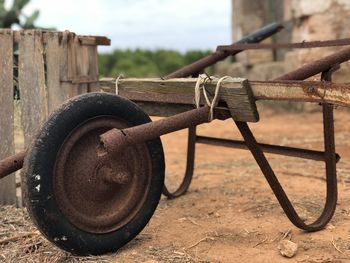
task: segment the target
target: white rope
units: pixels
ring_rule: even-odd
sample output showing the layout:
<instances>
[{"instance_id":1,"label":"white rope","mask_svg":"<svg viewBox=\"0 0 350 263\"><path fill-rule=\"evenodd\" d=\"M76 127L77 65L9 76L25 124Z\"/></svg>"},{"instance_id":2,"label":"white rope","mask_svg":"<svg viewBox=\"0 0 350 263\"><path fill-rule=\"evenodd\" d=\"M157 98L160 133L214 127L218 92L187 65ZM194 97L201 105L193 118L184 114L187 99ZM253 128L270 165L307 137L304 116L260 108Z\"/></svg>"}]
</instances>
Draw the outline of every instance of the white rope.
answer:
<instances>
[{"instance_id":1,"label":"white rope","mask_svg":"<svg viewBox=\"0 0 350 263\"><path fill-rule=\"evenodd\" d=\"M227 76L222 76L217 82L215 90L214 97L212 101L210 106L210 110L209 121L212 121L213 119L213 111L215 106L217 106L219 98L219 93L221 85L222 82L227 79L231 79L233 77Z\"/></svg>"},{"instance_id":2,"label":"white rope","mask_svg":"<svg viewBox=\"0 0 350 263\"><path fill-rule=\"evenodd\" d=\"M207 75L203 74L200 74L197 79L195 86L195 102L196 108L199 108L200 106L200 91L202 85L204 90L204 86L207 80L209 79Z\"/></svg>"},{"instance_id":3,"label":"white rope","mask_svg":"<svg viewBox=\"0 0 350 263\"><path fill-rule=\"evenodd\" d=\"M119 95L119 90L118 83L120 79L124 77L121 73L116 79L115 84L115 94L118 95Z\"/></svg>"},{"instance_id":4,"label":"white rope","mask_svg":"<svg viewBox=\"0 0 350 263\"><path fill-rule=\"evenodd\" d=\"M198 78L195 87L195 103L197 108L201 107L200 106L200 101L201 93L200 91L202 87L204 97L206 101L206 103L210 108L208 119L210 123L214 118L213 113L214 107L217 106L219 99L219 95L221 84L224 80L230 79L236 82L237 78L233 78L230 76L224 76L217 80L217 84L216 84L214 96L212 100L213 101L210 101L205 85L206 84L208 80L212 80L213 79L204 74L200 74Z\"/></svg>"}]
</instances>

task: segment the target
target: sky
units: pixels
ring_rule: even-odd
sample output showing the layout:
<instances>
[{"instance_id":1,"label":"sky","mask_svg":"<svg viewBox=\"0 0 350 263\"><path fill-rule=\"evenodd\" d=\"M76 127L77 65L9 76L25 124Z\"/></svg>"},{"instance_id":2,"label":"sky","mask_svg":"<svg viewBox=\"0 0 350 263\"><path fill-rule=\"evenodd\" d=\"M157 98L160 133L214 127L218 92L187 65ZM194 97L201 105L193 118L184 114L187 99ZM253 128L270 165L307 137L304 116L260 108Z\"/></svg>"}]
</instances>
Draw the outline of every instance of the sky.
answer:
<instances>
[{"instance_id":1,"label":"sky","mask_svg":"<svg viewBox=\"0 0 350 263\"><path fill-rule=\"evenodd\" d=\"M112 41L111 47L98 48L102 53L117 48L137 48L150 49L163 48L179 50L183 52L192 49L215 49L216 45L231 44L231 0L128 0L62 0L58 1L38 0L31 0L24 10L24 13L29 14L36 9L40 9L40 16L36 24L43 27L54 27L60 31L69 30L78 34L89 35L101 35L109 37Z\"/></svg>"}]
</instances>

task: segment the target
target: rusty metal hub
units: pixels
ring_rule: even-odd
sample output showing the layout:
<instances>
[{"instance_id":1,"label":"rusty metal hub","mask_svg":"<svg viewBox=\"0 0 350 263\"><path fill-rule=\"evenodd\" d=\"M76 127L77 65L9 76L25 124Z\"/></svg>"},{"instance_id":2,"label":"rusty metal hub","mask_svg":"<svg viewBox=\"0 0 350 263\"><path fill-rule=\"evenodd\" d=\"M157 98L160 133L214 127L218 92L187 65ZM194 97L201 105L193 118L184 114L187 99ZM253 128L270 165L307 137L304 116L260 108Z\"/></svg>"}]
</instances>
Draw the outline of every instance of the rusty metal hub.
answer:
<instances>
[{"instance_id":1,"label":"rusty metal hub","mask_svg":"<svg viewBox=\"0 0 350 263\"><path fill-rule=\"evenodd\" d=\"M54 170L53 185L54 195L59 207L71 223L82 230L93 233L107 233L121 228L133 219L143 205L149 190L151 178L151 157L144 143L139 144L125 149L113 158L98 156L96 150L100 144L99 135L112 128L122 129L129 126L123 121L111 116L100 116L87 121L74 130L63 143L57 156Z\"/></svg>"}]
</instances>

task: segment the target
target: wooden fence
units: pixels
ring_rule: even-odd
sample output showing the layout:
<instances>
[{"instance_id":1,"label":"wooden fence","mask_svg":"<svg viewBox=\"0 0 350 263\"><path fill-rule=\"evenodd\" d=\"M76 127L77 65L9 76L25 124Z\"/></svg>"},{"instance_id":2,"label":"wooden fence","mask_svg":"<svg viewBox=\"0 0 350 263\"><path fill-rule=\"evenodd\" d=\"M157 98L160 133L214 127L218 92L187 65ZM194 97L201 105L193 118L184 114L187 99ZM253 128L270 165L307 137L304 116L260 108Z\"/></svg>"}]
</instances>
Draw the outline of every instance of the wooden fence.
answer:
<instances>
[{"instance_id":1,"label":"wooden fence","mask_svg":"<svg viewBox=\"0 0 350 263\"><path fill-rule=\"evenodd\" d=\"M14 153L15 149L14 140L14 88L19 89L19 98L21 122L24 134L24 147L28 146L40 125L55 108L68 98L83 93L99 90L99 79L97 49L97 45L110 45L110 40L104 37L86 36L79 36L71 32L50 32L38 30L25 30L15 31L7 29L0 29L0 160ZM15 175L10 175L0 181L0 205L16 204L16 190Z\"/></svg>"}]
</instances>

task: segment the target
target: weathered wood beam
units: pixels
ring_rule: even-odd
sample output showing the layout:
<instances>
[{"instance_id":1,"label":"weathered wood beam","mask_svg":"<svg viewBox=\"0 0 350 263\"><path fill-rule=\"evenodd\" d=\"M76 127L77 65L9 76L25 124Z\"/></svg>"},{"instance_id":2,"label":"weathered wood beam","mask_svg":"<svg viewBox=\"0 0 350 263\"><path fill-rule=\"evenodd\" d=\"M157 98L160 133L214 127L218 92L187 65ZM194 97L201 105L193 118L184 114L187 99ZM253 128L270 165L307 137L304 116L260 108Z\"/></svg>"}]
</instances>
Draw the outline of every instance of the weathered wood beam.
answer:
<instances>
[{"instance_id":1,"label":"weathered wood beam","mask_svg":"<svg viewBox=\"0 0 350 263\"><path fill-rule=\"evenodd\" d=\"M325 102L346 107L350 107L350 84L344 83L338 83L315 81L249 81L253 97L257 100L283 100L305 102L317 102L315 103ZM160 79L150 79L128 78L126 79L119 79L118 84L119 95L123 96L135 101L177 104L193 104L194 93L194 89L197 78L184 78L164 80ZM100 84L103 90L115 92L115 78L101 79ZM237 82L232 80L226 80L222 83L222 87L229 88L233 88L237 87ZM206 85L207 90L213 94L217 81L218 80L214 80Z\"/></svg>"},{"instance_id":2,"label":"weathered wood beam","mask_svg":"<svg viewBox=\"0 0 350 263\"><path fill-rule=\"evenodd\" d=\"M12 33L10 30L0 29L0 58L1 56L0 65L0 108L1 106L0 115L0 137L1 141L0 154L0 159L4 158L14 153L14 114L13 91L13 52ZM15 175L14 173L6 178L0 180L0 205L12 205L16 204L16 188Z\"/></svg>"}]
</instances>

